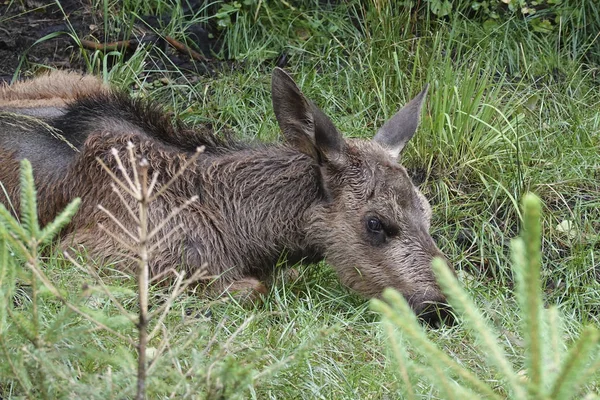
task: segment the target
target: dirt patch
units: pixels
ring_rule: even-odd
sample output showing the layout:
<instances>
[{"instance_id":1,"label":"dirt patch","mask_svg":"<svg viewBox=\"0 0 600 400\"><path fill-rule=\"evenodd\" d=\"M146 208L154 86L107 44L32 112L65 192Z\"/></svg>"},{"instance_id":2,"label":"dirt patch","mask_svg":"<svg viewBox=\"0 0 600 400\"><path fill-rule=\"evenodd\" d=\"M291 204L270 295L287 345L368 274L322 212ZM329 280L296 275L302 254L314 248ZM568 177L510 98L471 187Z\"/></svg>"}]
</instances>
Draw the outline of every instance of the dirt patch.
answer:
<instances>
[{"instance_id":1,"label":"dirt patch","mask_svg":"<svg viewBox=\"0 0 600 400\"><path fill-rule=\"evenodd\" d=\"M15 2L6 2L0 5L0 57L3 61L0 65L0 79L4 80L11 79L15 71L31 69L38 65L46 65L52 67L84 70L84 65L81 57L77 57L73 42L68 33L84 34L88 27L95 25L95 19L90 7L76 1L68 0L61 3L61 8L54 2L44 5L29 1L22 4Z\"/></svg>"},{"instance_id":2,"label":"dirt patch","mask_svg":"<svg viewBox=\"0 0 600 400\"><path fill-rule=\"evenodd\" d=\"M166 38L156 34L153 30L166 22L153 16L142 17L133 29L131 37L111 37L111 33L105 33L102 26L103 18L100 11L93 8L89 2L73 0L63 0L58 6L55 2L27 1L21 3L8 0L0 0L0 77L0 81L10 81L16 72L35 70L38 66L86 71L88 67L82 54L86 51L90 55L95 51L111 51L102 47L108 42L116 44L118 50L124 53L126 57L130 56L138 45L143 45L151 51L156 50L152 57L158 69L182 71L187 74L194 75L210 73L222 63L212 58L219 48L218 32L211 32L211 26L190 24L185 39ZM79 44L82 39L97 48Z\"/></svg>"}]
</instances>

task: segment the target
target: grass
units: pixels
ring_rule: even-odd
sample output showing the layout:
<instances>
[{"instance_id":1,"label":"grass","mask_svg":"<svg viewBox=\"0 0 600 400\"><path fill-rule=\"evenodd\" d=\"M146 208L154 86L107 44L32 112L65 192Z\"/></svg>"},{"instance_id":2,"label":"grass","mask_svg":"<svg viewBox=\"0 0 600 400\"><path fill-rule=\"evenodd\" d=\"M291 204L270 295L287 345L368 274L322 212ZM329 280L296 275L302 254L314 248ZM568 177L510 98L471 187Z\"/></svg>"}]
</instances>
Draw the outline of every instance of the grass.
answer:
<instances>
[{"instance_id":1,"label":"grass","mask_svg":"<svg viewBox=\"0 0 600 400\"><path fill-rule=\"evenodd\" d=\"M109 67L102 52L89 55L88 69L136 95L156 98L190 124L212 121L218 129L230 128L246 140L278 140L279 135L270 103L270 73L279 55L287 54L288 66L305 93L327 112L342 132L351 137L367 137L427 83L431 84L419 132L401 158L434 206L433 235L459 272L462 284L498 332L507 356L517 370L524 360L523 339L517 334L520 323L509 262L509 241L518 233L520 222L519 199L530 190L545 202L542 279L546 304L556 304L563 318L567 343L587 324L600 326L600 169L597 152L600 145L600 97L597 66L580 49L597 47L593 36L570 31L563 34L536 34L519 20L509 20L487 33L479 23L457 16L444 20L431 20L389 3L351 1L317 7L317 2L304 2L302 7L265 1L230 12L234 22L221 30L223 46L215 57L232 61L214 74L191 79L190 73L160 67L145 48ZM400 396L398 365L389 357L385 333L366 301L346 292L325 263L300 267L300 278L292 282L277 280L263 304L248 308L232 303L211 303L190 293L177 301L164 326L168 345L149 383L149 396L207 398L306 398L389 399ZM50 395L113 398L134 395L135 349L71 316L62 339L39 355L29 355L57 368ZM188 27L199 21L219 22L215 14L221 2L186 17L176 2L123 2L98 2L96 10L105 10L104 22L110 29L131 30L139 15L151 13L174 16L161 33L185 39ZM58 257L45 260L46 274L76 302L82 302L90 309L116 318L118 311L101 292L70 289L94 284L88 275ZM489 382L502 378L486 365L462 325L427 332L433 342ZM110 266L101 267L104 282L119 289L121 302L135 311L135 281ZM46 296L39 311L48 323L64 320L61 304ZM415 383L423 398L441 398L425 378ZM0 397L22 395L14 381L0 381ZM151 288L151 301L158 305L166 296L164 287ZM27 312L28 287L17 293L22 311ZM570 233L557 228L566 219L573 224ZM169 85L151 83L156 76L167 78ZM599 379L589 389L600 391ZM130 325L117 327L127 333Z\"/></svg>"}]
</instances>

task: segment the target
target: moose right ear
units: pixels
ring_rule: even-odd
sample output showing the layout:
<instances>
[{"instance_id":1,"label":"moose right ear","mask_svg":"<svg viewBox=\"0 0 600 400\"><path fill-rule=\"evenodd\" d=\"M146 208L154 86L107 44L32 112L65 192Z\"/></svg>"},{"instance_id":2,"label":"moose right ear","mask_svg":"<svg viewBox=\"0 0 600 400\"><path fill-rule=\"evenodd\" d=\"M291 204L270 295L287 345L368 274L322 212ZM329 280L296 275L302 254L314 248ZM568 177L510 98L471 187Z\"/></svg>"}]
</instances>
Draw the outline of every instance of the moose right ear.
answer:
<instances>
[{"instance_id":1,"label":"moose right ear","mask_svg":"<svg viewBox=\"0 0 600 400\"><path fill-rule=\"evenodd\" d=\"M421 111L428 89L427 84L422 91L399 111L379 129L373 140L383 146L388 152L392 158L397 160L402 150L415 133L419 124Z\"/></svg>"},{"instance_id":2,"label":"moose right ear","mask_svg":"<svg viewBox=\"0 0 600 400\"><path fill-rule=\"evenodd\" d=\"M290 76L282 68L275 68L272 75L272 101L275 114L279 125L287 141L300 151L312 157L320 163L335 158L341 154L345 144L344 140L331 121L322 111L305 97Z\"/></svg>"}]
</instances>

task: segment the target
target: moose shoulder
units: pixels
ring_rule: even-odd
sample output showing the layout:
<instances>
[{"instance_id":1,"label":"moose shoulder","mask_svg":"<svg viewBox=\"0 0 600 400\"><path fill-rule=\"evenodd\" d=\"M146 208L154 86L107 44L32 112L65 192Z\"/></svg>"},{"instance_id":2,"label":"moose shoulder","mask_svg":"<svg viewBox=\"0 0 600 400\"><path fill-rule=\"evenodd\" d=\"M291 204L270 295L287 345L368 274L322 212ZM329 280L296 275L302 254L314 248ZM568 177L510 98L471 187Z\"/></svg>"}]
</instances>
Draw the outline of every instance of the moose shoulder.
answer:
<instances>
[{"instance_id":1,"label":"moose shoulder","mask_svg":"<svg viewBox=\"0 0 600 400\"><path fill-rule=\"evenodd\" d=\"M283 144L248 145L221 138L209 129L192 130L172 121L158 106L112 91L92 77L60 72L0 89L0 179L14 205L18 197L18 161L26 157L32 162L39 198L41 221L48 222L74 197L82 198L81 208L61 236L62 246L82 245L93 256L108 259L117 258L121 252L117 243L107 239L98 228L98 222L110 227L113 222L96 208L99 202L126 224L130 219L110 189L110 177L100 168L97 157L111 167L115 162L110 149L122 150L131 142L148 161L151 171L159 171L159 184L167 182L201 144L206 150L150 209L150 219L158 223L176 206L197 194L198 200L182 211L175 222L185 226L164 239L149 261L153 275L177 266L192 271L206 264L210 275L219 277L211 286L217 291L248 289L260 291L282 252L312 260L326 259L346 286L365 296L378 296L386 286L398 289L418 313L432 303L443 303L445 299L435 281L431 265L432 258L442 255L429 234L431 207L397 161L402 149L415 133L427 87L380 128L372 140L344 139L329 118L303 95L290 76L281 69L275 69L272 78L272 98L275 114L285 140ZM429 311L425 318L436 319L435 313ZM164 226L164 233L170 232L174 226ZM3 193L0 200L7 203Z\"/></svg>"}]
</instances>

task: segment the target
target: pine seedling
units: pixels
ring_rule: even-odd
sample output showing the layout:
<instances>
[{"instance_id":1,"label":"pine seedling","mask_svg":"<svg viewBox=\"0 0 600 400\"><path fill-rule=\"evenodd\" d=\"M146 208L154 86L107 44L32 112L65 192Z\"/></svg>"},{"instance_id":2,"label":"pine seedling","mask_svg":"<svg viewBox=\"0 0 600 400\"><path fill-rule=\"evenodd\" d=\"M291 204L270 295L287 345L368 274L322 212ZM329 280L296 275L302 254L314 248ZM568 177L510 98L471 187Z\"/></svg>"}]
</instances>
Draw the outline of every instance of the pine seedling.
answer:
<instances>
[{"instance_id":1,"label":"pine seedling","mask_svg":"<svg viewBox=\"0 0 600 400\"><path fill-rule=\"evenodd\" d=\"M399 374L407 386L404 390L408 398L415 398L413 388L419 388L415 381L423 376L428 377L432 385L446 398L498 398L548 400L566 400L579 396L585 387L600 370L599 344L600 333L596 327L586 326L565 354L560 319L556 308L544 309L540 275L542 255L541 250L541 202L534 194L527 194L522 200L523 218L522 236L511 242L513 269L516 281L516 296L520 309L525 359L522 369L525 373L524 377L518 374L498 339L499 335L484 317L468 294L460 285L445 263L440 259L434 260L433 265L439 284L481 351L488 356L485 360L488 365L498 371L501 380L492 386L469 371L462 362L454 360L428 338L405 299L393 289L387 289L383 294L384 301L372 300L372 308L381 313L391 342L392 352L402 365L399 369ZM403 347L409 345L423 357L421 365L409 360ZM401 331L402 335L388 328L390 325ZM591 392L586 398L597 398ZM426 374L418 373L424 370L433 372Z\"/></svg>"},{"instance_id":2,"label":"pine seedling","mask_svg":"<svg viewBox=\"0 0 600 400\"><path fill-rule=\"evenodd\" d=\"M136 394L135 398L141 400L146 398L148 372L158 359L157 355L149 366L147 348L149 342L158 332L175 299L190 285L206 276L204 269L200 268L191 276L184 280L185 274L174 271L176 278L174 287L167 302L157 310L150 312L149 305L149 290L150 286L149 261L151 253L158 248L162 240L183 227L179 224L163 235L162 229L191 203L197 200L197 196L192 197L174 210L150 229L149 211L152 202L156 201L183 173L202 153L203 147L199 148L166 183L159 187L157 170L149 177L149 162L144 158L138 159L133 143L128 142L125 159L131 168L126 167L116 148L111 150L116 164L116 168L121 176L117 176L101 159L97 160L113 180L112 189L134 222L135 230L130 230L110 211L99 204L99 209L109 217L125 239L104 226L99 224L99 227L133 256L137 265L138 301L139 311L136 323L138 335L136 346L138 351L138 360ZM149 330L150 321L156 316L158 316L154 329ZM112 300L123 313L125 309L111 296ZM129 206L132 198L135 207Z\"/></svg>"},{"instance_id":3,"label":"pine seedling","mask_svg":"<svg viewBox=\"0 0 600 400\"><path fill-rule=\"evenodd\" d=\"M37 213L36 193L31 165L28 160L22 160L20 177L21 191L20 201L21 223L8 211L4 205L0 203L0 306L2 310L0 317L0 344L4 360L10 367L11 374L21 387L25 393L29 394L35 385L39 391L41 398L50 398L47 389L47 373L39 362L26 363L22 354L14 354L9 348L6 332L13 324L20 335L32 344L36 353L43 352L46 342L39 311L40 305L40 294L43 288L55 293L59 292L51 283L42 270L40 264L39 249L42 244L57 234L60 230L72 217L77 210L80 200L76 199L49 225L44 230L40 229ZM18 275L31 285L31 298L32 312L30 316L14 310L14 297ZM11 252L25 261L27 271L16 271Z\"/></svg>"},{"instance_id":4,"label":"pine seedling","mask_svg":"<svg viewBox=\"0 0 600 400\"><path fill-rule=\"evenodd\" d=\"M48 242L59 233L59 232L71 219L76 212L80 204L80 199L76 198L50 223L43 229L40 228L37 214L37 207L36 192L33 177L33 173L31 165L28 160L22 160L20 180L21 184L21 195L20 199L21 223L8 211L4 205L0 203L0 228L6 232L6 240L15 248L11 249L16 252L25 259L29 259L32 254L37 252L39 246Z\"/></svg>"},{"instance_id":5,"label":"pine seedling","mask_svg":"<svg viewBox=\"0 0 600 400\"><path fill-rule=\"evenodd\" d=\"M88 328L72 325L73 317L77 316L90 323L96 329L106 331L130 345L136 345L133 340L117 331L115 327L122 324L120 316L111 317L82 305L77 305L68 299L67 295L57 288L47 275L40 254L41 246L57 236L62 228L68 223L76 212L80 203L80 199L75 199L51 222L42 229L38 223L36 193L31 165L28 160L21 160L20 220L8 211L4 205L0 203L0 308L0 372L3 380L17 384L18 392L28 398L54 398L53 390L56 375L65 380L64 365L55 362L62 357L62 352L55 351L66 337L81 338L81 333ZM42 313L48 308L42 300L49 295L65 307L53 318ZM15 298L18 292L29 294L21 306ZM24 269L17 260L23 261Z\"/></svg>"},{"instance_id":6,"label":"pine seedling","mask_svg":"<svg viewBox=\"0 0 600 400\"><path fill-rule=\"evenodd\" d=\"M26 159L21 162L20 220L16 218L0 203L0 365L1 376L19 385L19 392L27 397L53 398L53 376L61 376L61 365L53 363L61 356L52 349L70 332L76 340L81 339L80 333L87 328L70 324L74 314L93 324L95 329L108 332L125 344L137 348L139 357L138 363L137 398L145 398L147 372L156 365L159 353L150 362L147 358L147 343L157 335L175 299L192 284L202 278L204 270L200 269L189 277L175 271L176 278L168 300L150 312L148 302L149 285L148 258L163 239L162 230L181 210L196 199L190 199L156 224L154 229L150 229L148 210L152 202L162 195L200 154L201 148L164 185L157 185L157 174L148 177L148 163L144 160L138 161L132 143L126 148L130 169L126 167L115 149L113 153L122 178L117 177L114 172L107 170L115 182L113 189L119 196L125 208L130 206L125 196L130 195L138 207L136 213L129 207L130 213L135 219L135 231L125 232L134 241L130 244L118 239L138 262L138 284L139 317L135 318L117 299L108 287L100 283L101 289L121 313L116 316L109 316L105 312L91 308L85 304L76 305L52 283L46 274L40 260L40 246L51 241L70 220L76 212L80 203L80 199L75 199L51 222L40 228L37 212L36 193L31 165ZM41 294L49 295L64 305L64 309L52 320L42 313ZM15 308L15 294L21 281L31 287L31 300L23 310ZM137 325L139 335L136 340L118 331L125 326ZM124 229L125 225L121 223L108 211L99 206L114 222L116 226ZM89 266L90 274L101 282L100 275ZM24 260L25 269L19 268L14 258ZM81 269L85 269L66 253L67 258ZM81 299L85 301L86 293L90 288L86 285ZM112 238L119 238L112 231L105 230ZM148 330L150 321L155 323L154 329ZM167 347L161 340L160 346L163 350Z\"/></svg>"}]
</instances>

